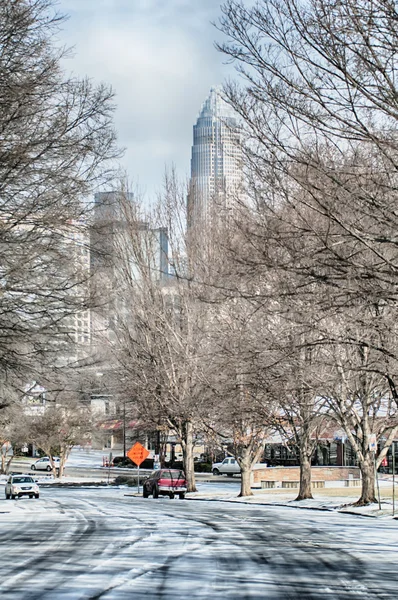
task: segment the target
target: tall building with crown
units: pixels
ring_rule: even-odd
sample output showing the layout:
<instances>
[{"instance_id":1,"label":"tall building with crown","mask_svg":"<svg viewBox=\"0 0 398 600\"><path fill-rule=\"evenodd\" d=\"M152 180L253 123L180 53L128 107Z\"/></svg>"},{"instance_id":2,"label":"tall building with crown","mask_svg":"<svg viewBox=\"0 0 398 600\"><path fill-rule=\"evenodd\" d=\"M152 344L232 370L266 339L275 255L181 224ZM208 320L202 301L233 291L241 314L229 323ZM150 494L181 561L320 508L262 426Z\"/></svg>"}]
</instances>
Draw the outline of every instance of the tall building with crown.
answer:
<instances>
[{"instance_id":1,"label":"tall building with crown","mask_svg":"<svg viewBox=\"0 0 398 600\"><path fill-rule=\"evenodd\" d=\"M209 95L203 104L196 122L193 128L193 142L191 160L191 172L190 189L188 199L188 220L191 227L196 225L203 226L211 220L214 210L220 207L228 208L228 198L239 186L242 180L241 162L242 154L240 143L241 129L237 118L230 107L221 97L219 89L211 88Z\"/></svg>"}]
</instances>

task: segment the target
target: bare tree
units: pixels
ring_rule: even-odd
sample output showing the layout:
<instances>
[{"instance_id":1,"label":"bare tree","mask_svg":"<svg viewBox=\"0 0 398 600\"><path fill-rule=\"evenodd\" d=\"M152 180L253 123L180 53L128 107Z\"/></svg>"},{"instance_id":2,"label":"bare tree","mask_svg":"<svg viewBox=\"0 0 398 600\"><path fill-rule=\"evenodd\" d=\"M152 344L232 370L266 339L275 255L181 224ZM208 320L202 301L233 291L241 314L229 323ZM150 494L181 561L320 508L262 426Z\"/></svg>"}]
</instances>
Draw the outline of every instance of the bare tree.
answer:
<instances>
[{"instance_id":1,"label":"bare tree","mask_svg":"<svg viewBox=\"0 0 398 600\"><path fill-rule=\"evenodd\" d=\"M396 250L397 118L395 57L397 45L396 6L389 1L365 2L356 0L340 3L329 0L316 0L310 3L282 0L261 1L249 7L235 0L224 3L220 27L229 39L219 49L233 59L244 82L243 90L233 83L225 85L226 97L241 117L246 135L245 153L249 204L255 222L245 240L251 252L240 253L240 263L256 277L267 269L284 274L289 283L284 297L299 297L304 306L311 307L311 346L323 347L338 356L350 352L358 359L346 374L344 401L338 389L329 390L329 398L341 422L343 412L347 434L354 443L353 427L361 429L360 442L355 444L360 462L368 462L367 442L370 413L374 419L374 434L385 426L388 442L394 434L396 350ZM379 306L388 307L389 317L382 324L383 335L376 334L382 320L368 317ZM360 326L360 336L353 335L348 323L341 329L341 318L345 313ZM361 501L372 501L374 496L369 474ZM302 327L305 323L305 317L295 314L293 320ZM385 447L376 462L388 451ZM387 419L384 405L390 407Z\"/></svg>"},{"instance_id":2,"label":"bare tree","mask_svg":"<svg viewBox=\"0 0 398 600\"><path fill-rule=\"evenodd\" d=\"M21 442L25 441L18 438L18 431L15 431L14 423L17 421L17 413L14 406L10 405L0 412L0 458L1 462L0 467L0 473L4 474L8 473L10 467L14 456L14 447L15 443Z\"/></svg>"},{"instance_id":3,"label":"bare tree","mask_svg":"<svg viewBox=\"0 0 398 600\"><path fill-rule=\"evenodd\" d=\"M87 440L91 438L91 415L89 410L77 403L73 404L69 403L66 405L58 404L47 407L45 412L41 415L35 416L29 415L25 415L22 423L20 423L20 437L23 433L26 442L34 443L49 456L52 470L54 477L62 477L64 472L65 464L72 448L77 444L84 444ZM54 462L53 455L59 453L60 458L59 469Z\"/></svg>"},{"instance_id":4,"label":"bare tree","mask_svg":"<svg viewBox=\"0 0 398 600\"><path fill-rule=\"evenodd\" d=\"M251 496L251 476L253 467L262 457L266 440L270 432L270 419L275 403L266 384L268 372L265 362L266 346L259 332L265 333L264 325L261 321L262 317L254 304L242 297L223 298L218 293L218 298L211 289L208 302L212 301L212 309L208 311L208 335L207 354L204 358L204 368L208 390L204 398L203 418L206 429L211 432L220 446L227 441L241 469L241 485L240 496ZM264 360L261 366L263 376L259 382L258 372L259 352Z\"/></svg>"},{"instance_id":5,"label":"bare tree","mask_svg":"<svg viewBox=\"0 0 398 600\"><path fill-rule=\"evenodd\" d=\"M50 363L70 331L67 318L84 308L88 295L81 290L84 280L78 267L70 258L69 240L79 234L83 226L82 218L87 208L85 199L92 190L110 177L113 171L111 161L118 156L112 123L113 93L106 85L95 86L89 81L66 75L60 64L67 55L65 49L57 47L56 34L64 18L55 12L53 0L4 0L0 7L0 285L0 364L4 378L26 381L44 362L47 355Z\"/></svg>"},{"instance_id":6,"label":"bare tree","mask_svg":"<svg viewBox=\"0 0 398 600\"><path fill-rule=\"evenodd\" d=\"M395 324L385 322L390 315L388 309L379 310L375 306L368 314L368 320L364 322L362 310L359 316L353 312L333 324L335 341L323 347L323 364L319 371L322 378L323 397L330 407L335 417L346 433L349 441L356 454L362 478L362 492L357 504L361 505L376 502L375 491L375 474L398 432L398 410L396 390L397 364L394 355L378 352L378 346L388 347L388 341L396 340ZM373 435L376 442L376 448L372 449L370 442ZM330 334L326 337L330 342ZM339 341L338 333L342 334Z\"/></svg>"},{"instance_id":7,"label":"bare tree","mask_svg":"<svg viewBox=\"0 0 398 600\"><path fill-rule=\"evenodd\" d=\"M203 389L201 363L202 342L204 338L205 307L201 305L196 295L194 282L190 279L186 243L186 195L172 174L165 179L165 188L158 205L151 215L139 208L138 202L131 202L129 197L121 197L120 208L121 220L115 255L116 266L115 283L118 299L115 322L113 347L119 366L130 386L130 396L135 399L139 414L146 421L152 420L154 428L165 427L175 433L182 447L184 465L189 491L195 490L194 465L193 461L194 435L198 432L200 420L201 394Z\"/></svg>"}]
</instances>

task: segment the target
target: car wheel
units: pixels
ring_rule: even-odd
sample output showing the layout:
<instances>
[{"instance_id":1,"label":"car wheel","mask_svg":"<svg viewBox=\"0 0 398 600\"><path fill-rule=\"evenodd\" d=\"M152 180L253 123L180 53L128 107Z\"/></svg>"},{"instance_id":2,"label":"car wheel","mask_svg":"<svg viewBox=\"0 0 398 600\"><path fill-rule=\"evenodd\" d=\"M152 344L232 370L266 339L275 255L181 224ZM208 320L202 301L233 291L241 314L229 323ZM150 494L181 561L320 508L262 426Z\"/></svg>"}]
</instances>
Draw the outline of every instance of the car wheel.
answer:
<instances>
[{"instance_id":1,"label":"car wheel","mask_svg":"<svg viewBox=\"0 0 398 600\"><path fill-rule=\"evenodd\" d=\"M17 497L13 494L11 494L11 499L15 500L14 499Z\"/></svg>"},{"instance_id":2,"label":"car wheel","mask_svg":"<svg viewBox=\"0 0 398 600\"><path fill-rule=\"evenodd\" d=\"M214 469L213 470L213 474L214 476L218 476L220 473L218 469L216 468Z\"/></svg>"},{"instance_id":3,"label":"car wheel","mask_svg":"<svg viewBox=\"0 0 398 600\"><path fill-rule=\"evenodd\" d=\"M36 470L36 468L34 464L31 465L31 470Z\"/></svg>"},{"instance_id":4,"label":"car wheel","mask_svg":"<svg viewBox=\"0 0 398 600\"><path fill-rule=\"evenodd\" d=\"M36 494L35 497L37 500L39 498L39 494Z\"/></svg>"},{"instance_id":5,"label":"car wheel","mask_svg":"<svg viewBox=\"0 0 398 600\"><path fill-rule=\"evenodd\" d=\"M175 495L173 492L170 492L169 495L170 499L174 499Z\"/></svg>"},{"instance_id":6,"label":"car wheel","mask_svg":"<svg viewBox=\"0 0 398 600\"><path fill-rule=\"evenodd\" d=\"M46 467L46 471L50 472L52 469L50 465L49 465Z\"/></svg>"},{"instance_id":7,"label":"car wheel","mask_svg":"<svg viewBox=\"0 0 398 600\"><path fill-rule=\"evenodd\" d=\"M32 494L30 494L29 497L31 499L33 499L34 495Z\"/></svg>"},{"instance_id":8,"label":"car wheel","mask_svg":"<svg viewBox=\"0 0 398 600\"><path fill-rule=\"evenodd\" d=\"M181 500L185 499L185 492L180 492L179 495L179 499Z\"/></svg>"},{"instance_id":9,"label":"car wheel","mask_svg":"<svg viewBox=\"0 0 398 600\"><path fill-rule=\"evenodd\" d=\"M149 494L146 488L144 486L143 489L143 498L148 498L149 496Z\"/></svg>"},{"instance_id":10,"label":"car wheel","mask_svg":"<svg viewBox=\"0 0 398 600\"><path fill-rule=\"evenodd\" d=\"M157 499L159 496L159 490L157 485L154 485L152 493L153 493L153 498Z\"/></svg>"}]
</instances>

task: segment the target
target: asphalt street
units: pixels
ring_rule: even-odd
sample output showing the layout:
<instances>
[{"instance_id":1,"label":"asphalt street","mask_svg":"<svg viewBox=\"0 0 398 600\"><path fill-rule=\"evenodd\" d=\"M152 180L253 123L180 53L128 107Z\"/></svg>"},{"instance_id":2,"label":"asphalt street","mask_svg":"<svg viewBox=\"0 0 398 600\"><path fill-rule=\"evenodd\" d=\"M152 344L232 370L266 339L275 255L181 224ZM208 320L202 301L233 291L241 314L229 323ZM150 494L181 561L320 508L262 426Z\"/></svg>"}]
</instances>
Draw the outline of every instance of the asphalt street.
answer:
<instances>
[{"instance_id":1,"label":"asphalt street","mask_svg":"<svg viewBox=\"0 0 398 600\"><path fill-rule=\"evenodd\" d=\"M0 597L5 600L88 600L177 599L309 599L396 599L398 595L398 522L333 513L274 507L255 506L221 502L160 499L156 500L127 496L128 489L42 489L40 499L0 500Z\"/></svg>"}]
</instances>

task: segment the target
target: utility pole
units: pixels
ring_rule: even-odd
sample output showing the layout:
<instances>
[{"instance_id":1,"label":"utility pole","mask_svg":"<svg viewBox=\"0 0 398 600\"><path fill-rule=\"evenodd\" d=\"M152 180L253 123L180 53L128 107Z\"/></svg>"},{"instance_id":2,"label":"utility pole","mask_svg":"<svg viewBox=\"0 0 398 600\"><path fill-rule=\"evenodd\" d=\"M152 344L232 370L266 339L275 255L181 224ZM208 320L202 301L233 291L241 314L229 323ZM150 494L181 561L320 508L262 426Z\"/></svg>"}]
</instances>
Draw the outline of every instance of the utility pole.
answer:
<instances>
[{"instance_id":1,"label":"utility pole","mask_svg":"<svg viewBox=\"0 0 398 600\"><path fill-rule=\"evenodd\" d=\"M393 442L392 445L392 460L393 478L393 516L395 516L395 442Z\"/></svg>"}]
</instances>

